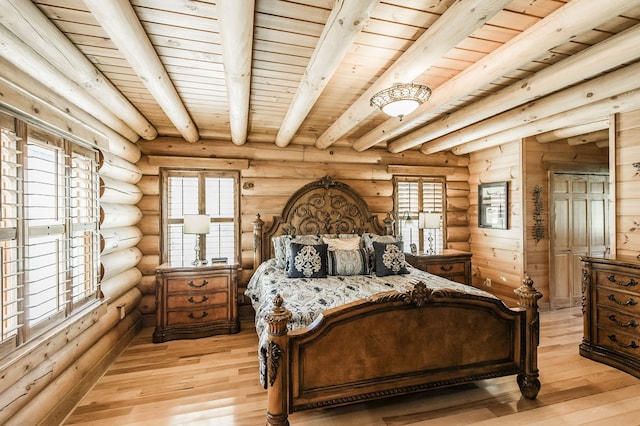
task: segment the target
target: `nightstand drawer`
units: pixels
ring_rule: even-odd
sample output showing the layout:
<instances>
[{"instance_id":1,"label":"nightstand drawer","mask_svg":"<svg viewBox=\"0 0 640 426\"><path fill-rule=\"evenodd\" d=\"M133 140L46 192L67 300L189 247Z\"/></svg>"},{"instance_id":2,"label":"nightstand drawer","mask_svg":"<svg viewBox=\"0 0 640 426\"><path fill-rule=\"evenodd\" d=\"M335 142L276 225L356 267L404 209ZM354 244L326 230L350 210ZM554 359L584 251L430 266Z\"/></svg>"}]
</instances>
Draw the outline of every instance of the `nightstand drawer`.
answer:
<instances>
[{"instance_id":1,"label":"nightstand drawer","mask_svg":"<svg viewBox=\"0 0 640 426\"><path fill-rule=\"evenodd\" d=\"M167 304L167 309L186 308L190 308L197 309L206 308L210 306L228 303L228 292L220 291L218 292L212 292L192 294L186 294L172 295L168 297Z\"/></svg>"},{"instance_id":2,"label":"nightstand drawer","mask_svg":"<svg viewBox=\"0 0 640 426\"><path fill-rule=\"evenodd\" d=\"M446 250L436 255L416 255L409 253L405 253L405 258L407 263L416 268L463 284L471 285L471 253L463 252L455 250Z\"/></svg>"},{"instance_id":3,"label":"nightstand drawer","mask_svg":"<svg viewBox=\"0 0 640 426\"><path fill-rule=\"evenodd\" d=\"M197 324L220 320L224 320L228 318L228 309L225 307L217 307L219 308L198 309L179 311L168 311L168 325L187 324Z\"/></svg>"},{"instance_id":4,"label":"nightstand drawer","mask_svg":"<svg viewBox=\"0 0 640 426\"><path fill-rule=\"evenodd\" d=\"M208 292L214 290L223 290L228 288L229 282L228 276L224 275L212 276L193 278L188 278L184 279L178 278L173 278L168 280L167 287L168 294L191 292Z\"/></svg>"},{"instance_id":5,"label":"nightstand drawer","mask_svg":"<svg viewBox=\"0 0 640 426\"><path fill-rule=\"evenodd\" d=\"M465 263L444 263L442 264L430 264L426 265L426 271L433 274L443 276L457 274L465 272Z\"/></svg>"}]
</instances>

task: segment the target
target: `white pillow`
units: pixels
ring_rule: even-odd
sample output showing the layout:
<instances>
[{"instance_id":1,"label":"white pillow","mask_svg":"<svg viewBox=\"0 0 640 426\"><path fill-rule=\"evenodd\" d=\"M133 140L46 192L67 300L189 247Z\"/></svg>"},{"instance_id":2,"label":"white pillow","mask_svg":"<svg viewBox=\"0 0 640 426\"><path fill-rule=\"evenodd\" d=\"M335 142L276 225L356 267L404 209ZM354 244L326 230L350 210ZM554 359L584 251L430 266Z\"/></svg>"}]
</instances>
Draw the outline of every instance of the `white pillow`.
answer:
<instances>
[{"instance_id":1,"label":"white pillow","mask_svg":"<svg viewBox=\"0 0 640 426\"><path fill-rule=\"evenodd\" d=\"M343 238L323 238L323 242L328 245L328 251L343 250L356 250L361 248L361 239L358 235L357 237Z\"/></svg>"}]
</instances>

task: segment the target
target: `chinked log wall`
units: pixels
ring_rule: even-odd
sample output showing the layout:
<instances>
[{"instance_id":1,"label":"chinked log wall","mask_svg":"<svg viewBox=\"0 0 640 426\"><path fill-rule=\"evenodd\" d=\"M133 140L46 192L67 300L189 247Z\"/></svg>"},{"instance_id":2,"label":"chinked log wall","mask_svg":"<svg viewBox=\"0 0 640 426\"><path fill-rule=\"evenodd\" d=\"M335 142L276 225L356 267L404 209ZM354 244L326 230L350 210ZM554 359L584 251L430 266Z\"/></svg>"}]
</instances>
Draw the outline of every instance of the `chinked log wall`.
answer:
<instances>
[{"instance_id":1,"label":"chinked log wall","mask_svg":"<svg viewBox=\"0 0 640 426\"><path fill-rule=\"evenodd\" d=\"M395 155L381 149L371 149L361 153L345 147L334 147L328 150L320 150L307 146L290 146L285 149L280 149L271 144L257 143L236 146L228 142L201 141L193 145L174 138L160 138L152 141L140 141L139 146L144 155L137 164L144 175L138 184L144 194L138 205L144 216L139 225L144 235L138 247L143 255L139 268L143 275L139 288L143 293L140 309L145 316L145 325L153 325L155 308L154 293L154 269L160 263L159 242L160 229L159 170L161 166L192 168L214 168L229 163L226 159L245 160L246 167L240 170L242 239L241 244L242 275L239 284L239 295L243 295L247 283L253 272L253 235L252 224L258 212L266 223L270 223L274 215L279 215L288 198L298 189L307 183L328 175L351 186L364 197L373 212L382 220L393 207L393 175L432 175L445 176L447 181L447 247L469 251L468 210L469 204L468 157L449 154L424 155L416 151L408 151Z\"/></svg>"},{"instance_id":2,"label":"chinked log wall","mask_svg":"<svg viewBox=\"0 0 640 426\"><path fill-rule=\"evenodd\" d=\"M99 170L101 202L100 234L101 262L101 289L106 302L82 318L72 320L50 331L11 353L0 361L0 424L13 425L40 424L59 424L141 328L142 316L138 308L142 294L137 287L142 275L135 264L143 257L137 246L143 234L136 226L142 215L136 204L143 194L136 184L142 175L135 163L141 155L138 147L131 143L105 140L85 128L76 128L76 122L67 122L46 106L26 97L11 96L11 87L0 87L13 103L13 107L38 120L50 123L61 123L62 131L101 147Z\"/></svg>"}]
</instances>

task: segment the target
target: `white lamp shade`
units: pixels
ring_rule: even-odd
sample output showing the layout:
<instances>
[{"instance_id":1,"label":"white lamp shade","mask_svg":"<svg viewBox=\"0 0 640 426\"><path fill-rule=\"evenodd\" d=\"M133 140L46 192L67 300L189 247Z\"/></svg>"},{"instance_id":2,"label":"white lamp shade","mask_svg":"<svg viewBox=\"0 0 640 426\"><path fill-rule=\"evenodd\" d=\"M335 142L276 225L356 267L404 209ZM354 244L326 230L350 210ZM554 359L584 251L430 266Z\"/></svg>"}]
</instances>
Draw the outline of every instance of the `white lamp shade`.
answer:
<instances>
[{"instance_id":1,"label":"white lamp shade","mask_svg":"<svg viewBox=\"0 0 640 426\"><path fill-rule=\"evenodd\" d=\"M419 212L419 228L424 229L436 229L440 228L440 224L441 216L439 213L433 213Z\"/></svg>"},{"instance_id":2,"label":"white lamp shade","mask_svg":"<svg viewBox=\"0 0 640 426\"><path fill-rule=\"evenodd\" d=\"M184 234L208 234L210 229L210 218L208 215L192 214L184 214L183 231Z\"/></svg>"}]
</instances>

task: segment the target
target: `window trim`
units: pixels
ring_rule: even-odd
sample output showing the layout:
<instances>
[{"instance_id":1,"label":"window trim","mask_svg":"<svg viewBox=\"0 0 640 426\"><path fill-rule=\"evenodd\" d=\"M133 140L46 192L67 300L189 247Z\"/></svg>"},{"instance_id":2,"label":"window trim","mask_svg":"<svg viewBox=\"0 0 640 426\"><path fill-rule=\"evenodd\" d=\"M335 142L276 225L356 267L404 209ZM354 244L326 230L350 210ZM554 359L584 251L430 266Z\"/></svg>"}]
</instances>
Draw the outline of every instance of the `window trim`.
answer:
<instances>
[{"instance_id":1,"label":"window trim","mask_svg":"<svg viewBox=\"0 0 640 426\"><path fill-rule=\"evenodd\" d=\"M234 259L228 259L229 263L240 263L242 250L241 245L241 235L242 229L240 207L240 171L214 169L171 167L160 167L159 171L160 177L159 181L160 207L160 264L168 262L168 247L169 243L168 232L169 221L168 214L168 181L169 177L179 176L190 177L198 176L199 180L207 177L207 175L219 178L233 178L234 182L234 218L233 222L237 225L234 228ZM206 207L204 204L204 198L199 196L198 207L199 212L204 212ZM212 223L223 223L228 221L227 219L217 220L212 217ZM203 243L206 236L202 234L200 243L200 247L203 247ZM204 186L199 186L199 191L204 191Z\"/></svg>"}]
</instances>

